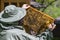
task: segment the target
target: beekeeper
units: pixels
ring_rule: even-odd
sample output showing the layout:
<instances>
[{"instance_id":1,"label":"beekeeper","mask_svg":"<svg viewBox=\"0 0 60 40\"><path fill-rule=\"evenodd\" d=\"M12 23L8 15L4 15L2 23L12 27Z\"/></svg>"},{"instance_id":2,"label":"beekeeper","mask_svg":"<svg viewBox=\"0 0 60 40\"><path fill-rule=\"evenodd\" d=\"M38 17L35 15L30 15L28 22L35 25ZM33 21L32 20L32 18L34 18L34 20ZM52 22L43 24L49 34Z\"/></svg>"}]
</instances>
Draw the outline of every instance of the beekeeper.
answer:
<instances>
[{"instance_id":1,"label":"beekeeper","mask_svg":"<svg viewBox=\"0 0 60 40\"><path fill-rule=\"evenodd\" d=\"M46 38L47 34L49 34L49 32L47 32L47 31L40 34L36 36L35 35L31 35L25 32L24 28L22 26L18 26L18 21L20 21L26 14L26 9L30 7L31 6L27 6L27 4L24 4L22 7L22 8L14 6L15 5L10 5L6 6L4 10L0 13L0 28L2 28L2 31L0 33L0 40L48 40ZM52 28L51 24L50 26L49 24L50 28ZM46 35L44 35L45 33Z\"/></svg>"}]
</instances>

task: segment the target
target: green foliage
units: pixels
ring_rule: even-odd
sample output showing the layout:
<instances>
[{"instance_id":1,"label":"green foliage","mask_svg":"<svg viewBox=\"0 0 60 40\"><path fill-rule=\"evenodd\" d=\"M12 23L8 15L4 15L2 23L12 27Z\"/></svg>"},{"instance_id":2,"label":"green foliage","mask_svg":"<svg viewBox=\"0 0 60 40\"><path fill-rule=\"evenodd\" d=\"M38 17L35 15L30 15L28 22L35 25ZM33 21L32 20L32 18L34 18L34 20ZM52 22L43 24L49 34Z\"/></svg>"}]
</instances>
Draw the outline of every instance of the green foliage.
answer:
<instances>
[{"instance_id":1,"label":"green foliage","mask_svg":"<svg viewBox=\"0 0 60 40\"><path fill-rule=\"evenodd\" d=\"M49 8L45 9L45 12L54 18L56 18L60 16L60 7L56 6L58 5L58 2L55 2L51 5L47 7ZM59 0L59 2L60 2L60 1Z\"/></svg>"},{"instance_id":2,"label":"green foliage","mask_svg":"<svg viewBox=\"0 0 60 40\"><path fill-rule=\"evenodd\" d=\"M46 13L55 18L59 17L60 15L60 8L55 7L52 6L48 7L45 11Z\"/></svg>"},{"instance_id":3,"label":"green foliage","mask_svg":"<svg viewBox=\"0 0 60 40\"><path fill-rule=\"evenodd\" d=\"M60 16L60 0L57 1L50 5L48 4L51 2L56 0L44 0L44 3L42 4L49 5L44 11L45 12L49 15L53 17L54 18L56 18ZM42 3L42 0L36 0L36 2ZM40 10L43 10L45 8L40 8Z\"/></svg>"},{"instance_id":4,"label":"green foliage","mask_svg":"<svg viewBox=\"0 0 60 40\"><path fill-rule=\"evenodd\" d=\"M53 1L54 1L56 0L36 0L36 2L42 3L42 1L44 1L43 4L47 5L48 4Z\"/></svg>"}]
</instances>

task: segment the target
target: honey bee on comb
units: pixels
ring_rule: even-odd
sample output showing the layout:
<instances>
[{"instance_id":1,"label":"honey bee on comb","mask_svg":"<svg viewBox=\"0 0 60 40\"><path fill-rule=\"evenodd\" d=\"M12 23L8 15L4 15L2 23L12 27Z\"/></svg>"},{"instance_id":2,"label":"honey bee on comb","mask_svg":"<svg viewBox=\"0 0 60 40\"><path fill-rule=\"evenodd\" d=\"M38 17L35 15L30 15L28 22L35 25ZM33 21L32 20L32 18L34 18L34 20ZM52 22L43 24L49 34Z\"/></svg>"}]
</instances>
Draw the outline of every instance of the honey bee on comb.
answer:
<instances>
[{"instance_id":1,"label":"honey bee on comb","mask_svg":"<svg viewBox=\"0 0 60 40\"><path fill-rule=\"evenodd\" d=\"M23 20L23 24L25 29L27 33L30 33L30 30L34 30L33 31L37 33L35 34L38 34L45 31L47 28L48 30L48 25L54 22L54 18L53 18L50 16L40 11L39 11L36 9L32 7L30 7L27 9L27 13Z\"/></svg>"}]
</instances>

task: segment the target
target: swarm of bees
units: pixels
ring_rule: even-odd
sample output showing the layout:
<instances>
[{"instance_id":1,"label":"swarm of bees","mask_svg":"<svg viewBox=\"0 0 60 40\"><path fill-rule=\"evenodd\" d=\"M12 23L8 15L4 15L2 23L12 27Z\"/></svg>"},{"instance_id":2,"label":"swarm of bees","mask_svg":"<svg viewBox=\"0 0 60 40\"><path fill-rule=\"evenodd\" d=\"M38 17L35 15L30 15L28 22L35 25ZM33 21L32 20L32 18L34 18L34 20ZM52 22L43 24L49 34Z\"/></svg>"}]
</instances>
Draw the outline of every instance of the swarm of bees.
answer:
<instances>
[{"instance_id":1,"label":"swarm of bees","mask_svg":"<svg viewBox=\"0 0 60 40\"><path fill-rule=\"evenodd\" d=\"M54 19L50 16L40 11L39 11L36 9L32 7L30 7L27 9L27 13L23 20L24 27L27 33L30 33L31 28L33 30L38 34L41 33L47 29L48 29L48 25L54 22Z\"/></svg>"}]
</instances>

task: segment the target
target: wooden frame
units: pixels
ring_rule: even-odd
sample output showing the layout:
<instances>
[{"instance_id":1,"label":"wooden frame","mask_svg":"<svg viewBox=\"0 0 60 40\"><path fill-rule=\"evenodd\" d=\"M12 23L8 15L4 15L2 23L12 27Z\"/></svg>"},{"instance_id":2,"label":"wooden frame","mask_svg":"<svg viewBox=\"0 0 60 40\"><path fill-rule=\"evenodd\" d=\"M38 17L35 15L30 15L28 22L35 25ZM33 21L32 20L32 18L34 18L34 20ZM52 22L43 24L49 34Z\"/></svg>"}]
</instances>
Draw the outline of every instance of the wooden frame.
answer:
<instances>
[{"instance_id":1,"label":"wooden frame","mask_svg":"<svg viewBox=\"0 0 60 40\"><path fill-rule=\"evenodd\" d=\"M23 24L26 31L26 32L30 34L31 30L35 31L38 35L39 34L49 28L48 25L52 24L52 22L53 24L55 19L50 16L47 14L36 9L32 7L30 7L27 9L27 13L23 20Z\"/></svg>"}]
</instances>

